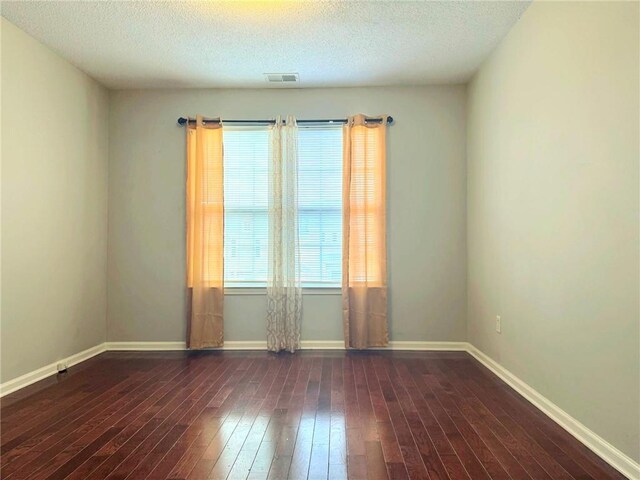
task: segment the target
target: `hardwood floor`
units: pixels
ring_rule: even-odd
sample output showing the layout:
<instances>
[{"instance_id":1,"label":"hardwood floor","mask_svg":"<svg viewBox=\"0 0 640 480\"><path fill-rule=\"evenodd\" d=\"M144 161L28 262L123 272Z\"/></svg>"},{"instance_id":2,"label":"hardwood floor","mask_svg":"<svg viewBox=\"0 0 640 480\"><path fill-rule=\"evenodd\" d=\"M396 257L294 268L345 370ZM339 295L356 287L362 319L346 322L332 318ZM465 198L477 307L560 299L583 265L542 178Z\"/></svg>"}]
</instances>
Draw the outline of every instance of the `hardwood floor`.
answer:
<instances>
[{"instance_id":1,"label":"hardwood floor","mask_svg":"<svg viewBox=\"0 0 640 480\"><path fill-rule=\"evenodd\" d=\"M624 478L464 352L344 352L336 351L273 355L263 352L220 352L106 353L75 367L68 373L41 382L1 399L1 476L3 480L86 479L347 479L554 479L619 479Z\"/></svg>"}]
</instances>

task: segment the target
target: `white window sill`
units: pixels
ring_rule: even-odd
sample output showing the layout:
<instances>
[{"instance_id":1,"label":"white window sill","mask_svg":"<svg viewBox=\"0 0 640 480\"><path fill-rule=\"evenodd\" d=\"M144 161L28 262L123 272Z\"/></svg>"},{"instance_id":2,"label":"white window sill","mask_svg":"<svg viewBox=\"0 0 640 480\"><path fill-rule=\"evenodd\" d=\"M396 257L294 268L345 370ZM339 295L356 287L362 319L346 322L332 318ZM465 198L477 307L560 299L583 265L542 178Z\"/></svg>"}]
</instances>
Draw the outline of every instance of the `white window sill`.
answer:
<instances>
[{"instance_id":1,"label":"white window sill","mask_svg":"<svg viewBox=\"0 0 640 480\"><path fill-rule=\"evenodd\" d=\"M233 296L238 295L266 295L266 288L254 288L230 287L224 289L224 294ZM319 288L307 288L303 287L302 295L341 295L341 288L329 288L325 287Z\"/></svg>"}]
</instances>

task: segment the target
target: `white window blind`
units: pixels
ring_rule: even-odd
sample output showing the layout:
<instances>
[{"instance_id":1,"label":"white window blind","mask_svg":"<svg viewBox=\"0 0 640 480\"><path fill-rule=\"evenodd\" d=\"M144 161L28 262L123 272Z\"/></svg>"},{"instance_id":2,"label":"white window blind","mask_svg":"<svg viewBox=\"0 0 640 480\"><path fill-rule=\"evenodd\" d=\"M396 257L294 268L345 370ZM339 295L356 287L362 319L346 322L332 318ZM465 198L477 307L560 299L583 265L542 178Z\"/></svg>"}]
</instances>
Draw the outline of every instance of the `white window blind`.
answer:
<instances>
[{"instance_id":1,"label":"white window blind","mask_svg":"<svg viewBox=\"0 0 640 480\"><path fill-rule=\"evenodd\" d=\"M301 263L301 273L303 285L307 287L337 287L341 285L342 265L342 165L343 161L342 127L333 127L316 126L299 128L298 161L298 204Z\"/></svg>"},{"instance_id":2,"label":"white window blind","mask_svg":"<svg viewBox=\"0 0 640 480\"><path fill-rule=\"evenodd\" d=\"M240 127L224 127L223 133L224 155L224 206L225 210L224 239L224 275L225 285L229 287L260 287L266 285L268 260L268 182L269 134L265 128Z\"/></svg>"},{"instance_id":3,"label":"white window blind","mask_svg":"<svg viewBox=\"0 0 640 480\"><path fill-rule=\"evenodd\" d=\"M225 286L230 287L266 287L268 259L268 179L269 137L268 130L263 127L224 127L224 165L225 237L224 248ZM302 284L306 287L339 287L341 283L342 203L342 127L309 126L299 128L298 157L298 204Z\"/></svg>"}]
</instances>

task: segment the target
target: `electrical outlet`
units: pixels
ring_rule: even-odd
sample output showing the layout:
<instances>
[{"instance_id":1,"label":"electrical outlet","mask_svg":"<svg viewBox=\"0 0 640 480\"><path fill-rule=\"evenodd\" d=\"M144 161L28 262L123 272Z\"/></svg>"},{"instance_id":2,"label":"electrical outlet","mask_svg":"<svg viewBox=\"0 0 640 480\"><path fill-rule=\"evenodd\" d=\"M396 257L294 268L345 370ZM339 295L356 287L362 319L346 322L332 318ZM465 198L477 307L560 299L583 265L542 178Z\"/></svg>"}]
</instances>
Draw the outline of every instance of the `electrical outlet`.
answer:
<instances>
[{"instance_id":1,"label":"electrical outlet","mask_svg":"<svg viewBox=\"0 0 640 480\"><path fill-rule=\"evenodd\" d=\"M496 318L496 331L497 333L501 333L501 319L500 315L497 315Z\"/></svg>"}]
</instances>

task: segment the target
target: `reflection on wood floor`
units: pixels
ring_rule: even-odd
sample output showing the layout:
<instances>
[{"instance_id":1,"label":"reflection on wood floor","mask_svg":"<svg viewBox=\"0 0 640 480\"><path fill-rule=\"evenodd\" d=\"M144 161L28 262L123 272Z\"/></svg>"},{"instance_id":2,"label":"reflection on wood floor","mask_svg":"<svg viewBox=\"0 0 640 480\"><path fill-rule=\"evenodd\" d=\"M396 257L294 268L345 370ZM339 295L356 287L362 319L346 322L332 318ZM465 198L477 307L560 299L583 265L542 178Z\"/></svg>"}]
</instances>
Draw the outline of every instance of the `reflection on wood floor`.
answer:
<instances>
[{"instance_id":1,"label":"reflection on wood floor","mask_svg":"<svg viewBox=\"0 0 640 480\"><path fill-rule=\"evenodd\" d=\"M210 352L106 353L71 369L68 374L50 378L2 399L1 463L3 480L85 479L348 479L408 478L441 479L620 479L620 475L464 352L300 352L294 355L259 352Z\"/></svg>"}]
</instances>

